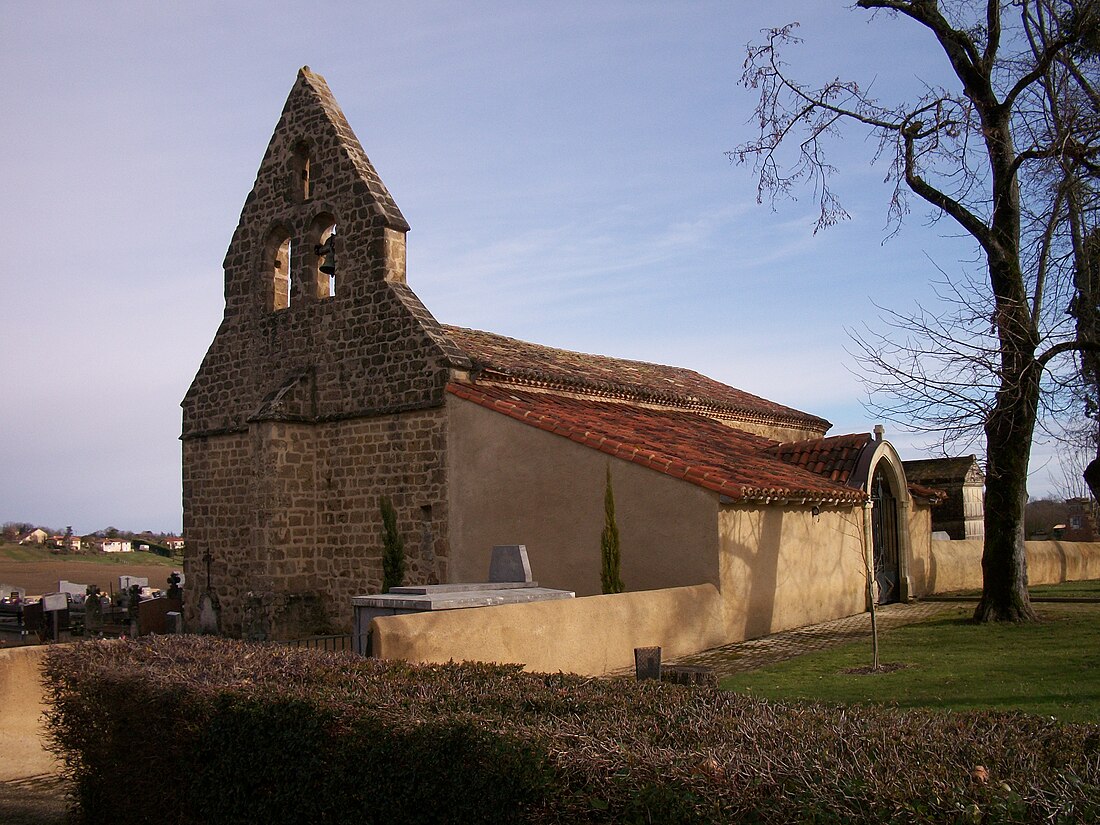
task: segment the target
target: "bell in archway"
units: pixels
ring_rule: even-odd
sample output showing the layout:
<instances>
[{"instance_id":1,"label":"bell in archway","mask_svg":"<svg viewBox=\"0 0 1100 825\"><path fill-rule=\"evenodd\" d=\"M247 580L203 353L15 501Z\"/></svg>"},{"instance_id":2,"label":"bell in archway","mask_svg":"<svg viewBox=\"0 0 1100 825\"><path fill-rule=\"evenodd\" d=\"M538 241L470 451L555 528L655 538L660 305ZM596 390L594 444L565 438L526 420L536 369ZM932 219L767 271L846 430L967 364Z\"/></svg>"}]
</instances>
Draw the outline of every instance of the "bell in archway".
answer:
<instances>
[{"instance_id":1,"label":"bell in archway","mask_svg":"<svg viewBox=\"0 0 1100 825\"><path fill-rule=\"evenodd\" d=\"M324 244L315 246L315 254L322 258L319 266L319 271L324 274L330 276L334 275L336 271L335 254L335 236L331 234Z\"/></svg>"}]
</instances>

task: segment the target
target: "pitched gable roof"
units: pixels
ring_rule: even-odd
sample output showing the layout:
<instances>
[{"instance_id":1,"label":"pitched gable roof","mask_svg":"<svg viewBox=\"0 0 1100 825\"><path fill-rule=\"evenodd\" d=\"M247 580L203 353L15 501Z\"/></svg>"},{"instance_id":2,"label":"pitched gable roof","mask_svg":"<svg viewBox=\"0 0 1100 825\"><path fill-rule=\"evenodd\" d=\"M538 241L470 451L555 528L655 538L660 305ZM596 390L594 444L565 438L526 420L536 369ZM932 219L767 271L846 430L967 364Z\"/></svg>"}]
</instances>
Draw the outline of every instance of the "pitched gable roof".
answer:
<instances>
[{"instance_id":1,"label":"pitched gable roof","mask_svg":"<svg viewBox=\"0 0 1100 825\"><path fill-rule=\"evenodd\" d=\"M985 481L975 455L955 457L911 460L904 462L907 478L915 482L935 485L937 483L960 483L967 482L979 484Z\"/></svg>"},{"instance_id":2,"label":"pitched gable roof","mask_svg":"<svg viewBox=\"0 0 1100 825\"><path fill-rule=\"evenodd\" d=\"M513 384L575 392L606 398L656 404L701 412L714 416L788 425L825 433L831 425L828 421L726 385L690 369L575 352L528 342L488 332L443 325L443 330L470 358L475 376Z\"/></svg>"},{"instance_id":3,"label":"pitched gable roof","mask_svg":"<svg viewBox=\"0 0 1100 825\"><path fill-rule=\"evenodd\" d=\"M452 382L446 387L451 394L534 427L724 495L733 501L767 501L779 499L823 503L858 503L865 498L863 492L783 460L768 451L776 442L723 425L706 416L680 410L645 407L627 403L572 397L549 392L501 386Z\"/></svg>"}]
</instances>

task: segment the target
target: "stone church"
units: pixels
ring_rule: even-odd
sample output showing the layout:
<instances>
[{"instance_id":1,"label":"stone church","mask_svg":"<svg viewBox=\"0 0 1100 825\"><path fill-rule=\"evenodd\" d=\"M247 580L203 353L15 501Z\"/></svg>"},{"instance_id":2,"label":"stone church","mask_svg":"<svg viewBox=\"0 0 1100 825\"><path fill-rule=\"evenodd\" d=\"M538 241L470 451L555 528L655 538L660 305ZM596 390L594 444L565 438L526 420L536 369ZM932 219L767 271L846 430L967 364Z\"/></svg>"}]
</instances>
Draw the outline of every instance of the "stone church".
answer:
<instances>
[{"instance_id":1,"label":"stone church","mask_svg":"<svg viewBox=\"0 0 1100 825\"><path fill-rule=\"evenodd\" d=\"M483 581L493 544L525 544L540 585L598 594L604 487L610 470L622 540L622 577L629 591L711 582L746 609L731 632L750 635L865 610L867 561L873 561L878 600L904 599L919 589L933 490L911 489L895 450L878 434L827 436L828 421L716 382L692 370L571 352L437 322L406 283L406 220L367 157L322 77L303 67L285 105L224 260L224 317L182 403L183 495L187 582L185 621L197 627L200 596L210 594L222 633L274 639L348 630L353 596L378 592L382 582L380 501L387 497L395 507L407 561L406 583Z\"/></svg>"}]
</instances>

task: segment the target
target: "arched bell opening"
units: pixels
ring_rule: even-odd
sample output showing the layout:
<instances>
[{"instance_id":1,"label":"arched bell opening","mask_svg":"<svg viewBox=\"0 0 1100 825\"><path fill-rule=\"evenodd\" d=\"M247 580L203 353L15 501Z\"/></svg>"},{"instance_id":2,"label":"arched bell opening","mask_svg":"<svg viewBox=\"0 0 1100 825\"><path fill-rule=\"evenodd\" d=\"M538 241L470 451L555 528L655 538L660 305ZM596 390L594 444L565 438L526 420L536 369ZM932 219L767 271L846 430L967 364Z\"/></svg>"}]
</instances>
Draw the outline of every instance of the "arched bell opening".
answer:
<instances>
[{"instance_id":1,"label":"arched bell opening","mask_svg":"<svg viewBox=\"0 0 1100 825\"><path fill-rule=\"evenodd\" d=\"M334 216L328 213L321 213L311 221L308 240L311 245L310 269L316 297L322 299L336 296L338 288L338 251L337 223Z\"/></svg>"},{"instance_id":2,"label":"arched bell opening","mask_svg":"<svg viewBox=\"0 0 1100 825\"><path fill-rule=\"evenodd\" d=\"M270 289L268 305L272 311L284 310L290 306L292 291L291 265L293 249L292 239L289 231L283 227L276 227L270 231L264 246L264 257L263 268Z\"/></svg>"}]
</instances>

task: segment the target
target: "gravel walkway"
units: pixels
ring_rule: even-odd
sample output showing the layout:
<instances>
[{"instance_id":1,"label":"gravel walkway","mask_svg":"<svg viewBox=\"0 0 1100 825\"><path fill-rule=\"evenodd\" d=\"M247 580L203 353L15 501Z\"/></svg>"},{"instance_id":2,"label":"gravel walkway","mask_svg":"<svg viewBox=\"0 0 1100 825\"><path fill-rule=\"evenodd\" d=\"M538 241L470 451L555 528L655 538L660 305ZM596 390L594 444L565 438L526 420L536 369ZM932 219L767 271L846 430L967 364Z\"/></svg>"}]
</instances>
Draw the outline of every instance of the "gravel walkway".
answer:
<instances>
[{"instance_id":1,"label":"gravel walkway","mask_svg":"<svg viewBox=\"0 0 1100 825\"><path fill-rule=\"evenodd\" d=\"M870 637L871 631L870 612L774 634L768 636L732 644L666 662L668 664L703 666L711 668L719 679L737 673L746 672L812 652L836 647ZM938 615L957 609L958 603L929 601L885 605L878 608L877 617L880 632L930 619Z\"/></svg>"},{"instance_id":2,"label":"gravel walkway","mask_svg":"<svg viewBox=\"0 0 1100 825\"><path fill-rule=\"evenodd\" d=\"M69 822L68 810L70 785L58 776L44 774L17 780L0 781L0 822L4 825L63 825Z\"/></svg>"}]
</instances>

